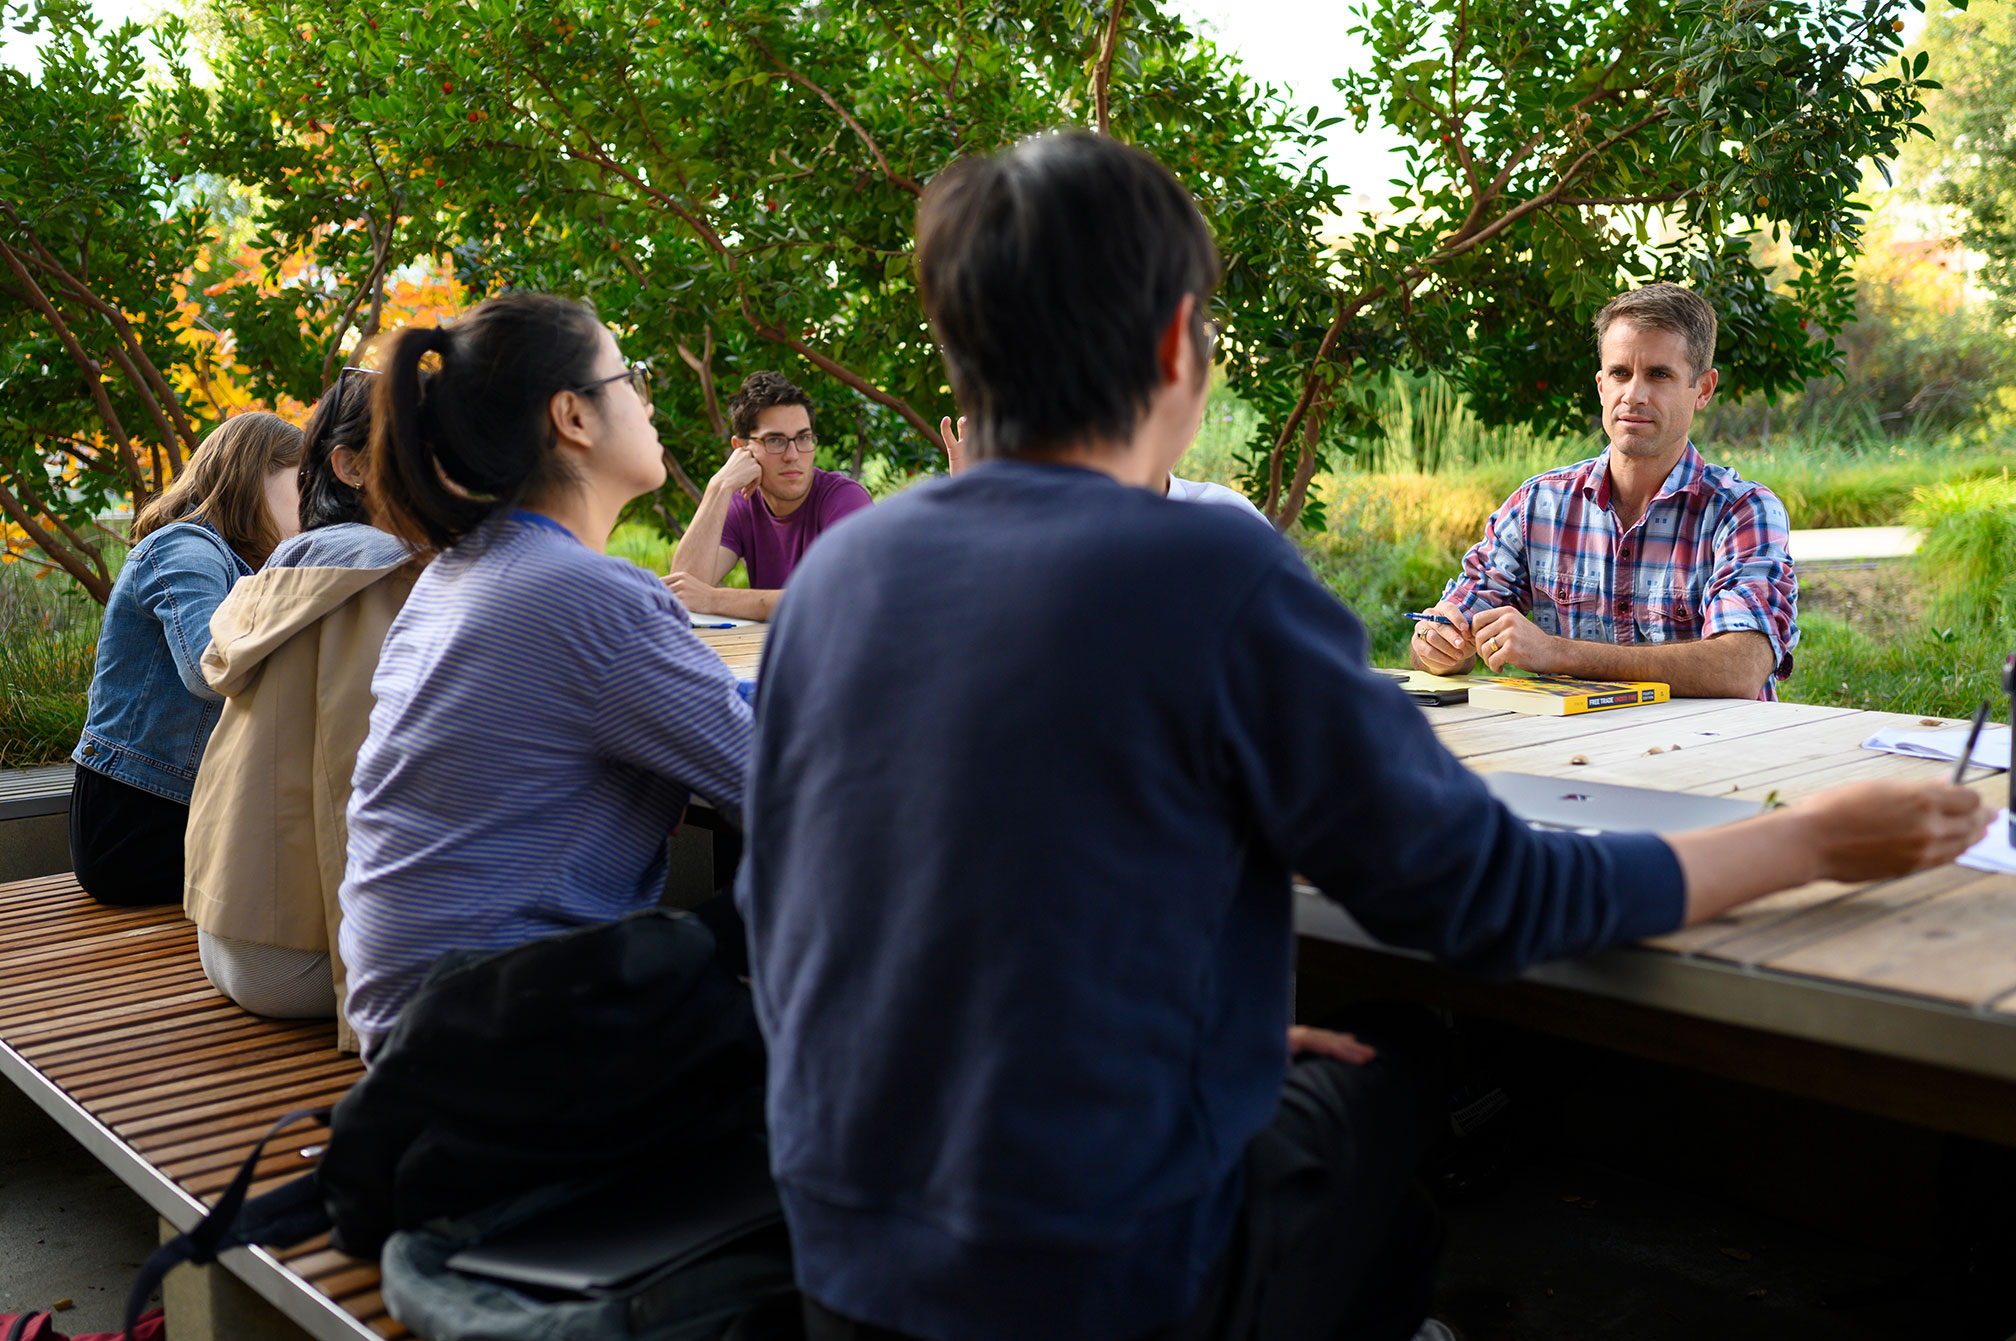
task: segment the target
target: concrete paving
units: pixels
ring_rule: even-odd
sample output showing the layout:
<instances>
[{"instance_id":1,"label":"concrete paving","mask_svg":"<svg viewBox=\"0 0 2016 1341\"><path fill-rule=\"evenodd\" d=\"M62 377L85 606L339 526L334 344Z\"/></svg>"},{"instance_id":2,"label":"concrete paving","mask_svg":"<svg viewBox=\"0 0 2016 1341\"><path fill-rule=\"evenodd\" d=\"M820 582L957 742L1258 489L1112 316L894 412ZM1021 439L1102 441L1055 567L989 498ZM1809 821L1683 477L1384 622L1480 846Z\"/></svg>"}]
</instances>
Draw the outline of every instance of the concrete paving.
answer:
<instances>
[{"instance_id":1,"label":"concrete paving","mask_svg":"<svg viewBox=\"0 0 2016 1341\"><path fill-rule=\"evenodd\" d=\"M1905 558L1917 552L1921 536L1914 528L1898 527L1824 528L1791 531L1790 551L1795 564L1851 562Z\"/></svg>"},{"instance_id":2,"label":"concrete paving","mask_svg":"<svg viewBox=\"0 0 2016 1341\"><path fill-rule=\"evenodd\" d=\"M0 1314L43 1310L69 1299L73 1305L57 1315L57 1330L67 1334L117 1330L122 1323L125 1299L140 1264L157 1243L157 1217L149 1208L13 1086L0 1081Z\"/></svg>"}]
</instances>

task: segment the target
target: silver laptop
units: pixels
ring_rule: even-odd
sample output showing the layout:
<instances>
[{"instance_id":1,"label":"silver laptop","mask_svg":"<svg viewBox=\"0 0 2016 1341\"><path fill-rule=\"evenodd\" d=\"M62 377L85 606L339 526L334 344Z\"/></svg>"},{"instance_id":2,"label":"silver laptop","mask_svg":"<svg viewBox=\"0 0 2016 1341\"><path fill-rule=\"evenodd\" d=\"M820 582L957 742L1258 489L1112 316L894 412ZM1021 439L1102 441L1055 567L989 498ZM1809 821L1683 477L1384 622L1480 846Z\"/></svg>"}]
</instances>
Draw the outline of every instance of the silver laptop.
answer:
<instances>
[{"instance_id":1,"label":"silver laptop","mask_svg":"<svg viewBox=\"0 0 2016 1341\"><path fill-rule=\"evenodd\" d=\"M1762 803L1589 781L1511 772L1489 772L1481 775L1489 790L1518 817L1534 827L1582 832L1647 832L1670 833L1710 827L1756 816L1762 812Z\"/></svg>"}]
</instances>

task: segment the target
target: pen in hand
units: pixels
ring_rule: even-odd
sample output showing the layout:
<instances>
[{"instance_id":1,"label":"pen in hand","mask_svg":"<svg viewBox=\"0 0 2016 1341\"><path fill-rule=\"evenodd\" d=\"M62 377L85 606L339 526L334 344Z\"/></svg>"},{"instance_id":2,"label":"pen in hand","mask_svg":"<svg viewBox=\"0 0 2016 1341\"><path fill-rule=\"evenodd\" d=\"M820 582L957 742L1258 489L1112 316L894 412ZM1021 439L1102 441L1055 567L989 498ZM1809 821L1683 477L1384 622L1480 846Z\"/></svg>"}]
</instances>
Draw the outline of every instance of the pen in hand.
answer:
<instances>
[{"instance_id":1,"label":"pen in hand","mask_svg":"<svg viewBox=\"0 0 2016 1341\"><path fill-rule=\"evenodd\" d=\"M1446 626L1455 627L1454 621L1443 615L1436 613L1425 613L1403 612L1403 617L1409 620L1419 622L1424 621L1442 624Z\"/></svg>"},{"instance_id":2,"label":"pen in hand","mask_svg":"<svg viewBox=\"0 0 2016 1341\"><path fill-rule=\"evenodd\" d=\"M1961 785L1975 748L1983 729L1989 708L1989 701L1984 699L1980 702L1974 715L1965 745L1957 758L1951 782L1955 786Z\"/></svg>"}]
</instances>

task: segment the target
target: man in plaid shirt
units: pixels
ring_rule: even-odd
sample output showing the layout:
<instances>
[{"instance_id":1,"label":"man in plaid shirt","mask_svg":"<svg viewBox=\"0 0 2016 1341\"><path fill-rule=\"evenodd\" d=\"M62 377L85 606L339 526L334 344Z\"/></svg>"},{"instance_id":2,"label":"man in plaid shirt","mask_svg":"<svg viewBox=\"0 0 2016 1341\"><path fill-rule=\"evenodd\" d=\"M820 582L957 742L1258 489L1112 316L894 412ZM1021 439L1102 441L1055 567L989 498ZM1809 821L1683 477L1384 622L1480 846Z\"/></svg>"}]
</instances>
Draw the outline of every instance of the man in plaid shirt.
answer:
<instances>
[{"instance_id":1,"label":"man in plaid shirt","mask_svg":"<svg viewBox=\"0 0 2016 1341\"><path fill-rule=\"evenodd\" d=\"M1797 585L1789 552L1789 521L1781 501L1766 488L1704 461L1689 440L1692 419L1715 393L1716 314L1704 299L1677 285L1657 283L1619 295L1595 317L1601 365L1597 378L1608 452L1530 479L1496 510L1432 613L1446 621L1420 621L1412 643L1412 664L1434 674L1464 674L1480 656L1493 673L1507 667L1594 679L1664 682L1675 696L1776 699L1776 682L1790 675L1797 638Z\"/></svg>"}]
</instances>

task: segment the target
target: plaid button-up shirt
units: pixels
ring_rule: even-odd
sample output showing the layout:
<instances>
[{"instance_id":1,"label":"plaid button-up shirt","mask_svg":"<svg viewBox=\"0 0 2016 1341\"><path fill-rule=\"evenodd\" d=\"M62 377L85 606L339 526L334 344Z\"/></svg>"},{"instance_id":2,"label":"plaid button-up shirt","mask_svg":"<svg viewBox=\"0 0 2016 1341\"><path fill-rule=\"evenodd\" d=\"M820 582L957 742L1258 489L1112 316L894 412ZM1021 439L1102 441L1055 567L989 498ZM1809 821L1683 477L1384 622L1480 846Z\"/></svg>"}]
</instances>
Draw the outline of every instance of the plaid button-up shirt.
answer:
<instances>
[{"instance_id":1,"label":"plaid button-up shirt","mask_svg":"<svg viewBox=\"0 0 2016 1341\"><path fill-rule=\"evenodd\" d=\"M1789 551L1789 517L1777 496L1725 467L1707 465L1690 443L1638 522L1620 535L1605 455L1539 475L1520 486L1489 518L1484 538L1465 555L1462 574L1448 584L1443 598L1472 615L1485 608L1511 605L1548 633L1580 640L1623 644L1685 641L1746 629L1769 638L1776 666L1759 697L1776 699L1776 681L1790 676L1797 639L1797 584Z\"/></svg>"}]
</instances>

